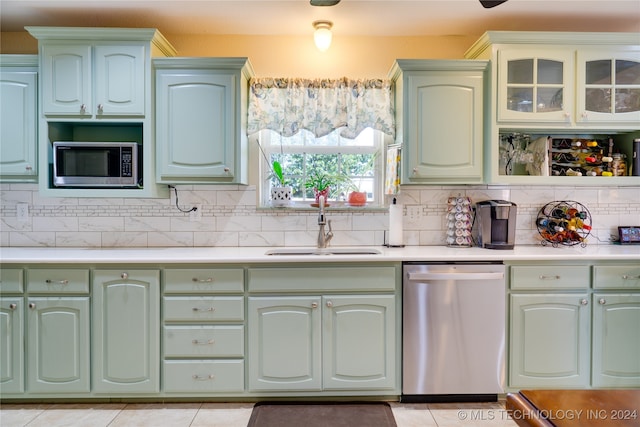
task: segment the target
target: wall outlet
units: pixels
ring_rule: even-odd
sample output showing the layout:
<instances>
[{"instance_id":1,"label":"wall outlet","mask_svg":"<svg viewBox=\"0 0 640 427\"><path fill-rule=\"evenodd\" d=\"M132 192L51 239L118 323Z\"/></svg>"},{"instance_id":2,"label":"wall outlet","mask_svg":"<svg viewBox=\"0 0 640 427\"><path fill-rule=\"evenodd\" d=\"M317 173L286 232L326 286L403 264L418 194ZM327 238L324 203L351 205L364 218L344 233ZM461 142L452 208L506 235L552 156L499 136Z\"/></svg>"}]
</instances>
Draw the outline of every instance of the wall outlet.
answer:
<instances>
[{"instance_id":1,"label":"wall outlet","mask_svg":"<svg viewBox=\"0 0 640 427\"><path fill-rule=\"evenodd\" d=\"M196 204L192 206L197 209L196 210L190 212L189 217L190 222L196 222L201 220L202 218L201 204Z\"/></svg>"},{"instance_id":2,"label":"wall outlet","mask_svg":"<svg viewBox=\"0 0 640 427\"><path fill-rule=\"evenodd\" d=\"M16 205L17 213L16 211L16 216L18 221L28 221L29 217L29 205L26 203L17 203Z\"/></svg>"}]
</instances>

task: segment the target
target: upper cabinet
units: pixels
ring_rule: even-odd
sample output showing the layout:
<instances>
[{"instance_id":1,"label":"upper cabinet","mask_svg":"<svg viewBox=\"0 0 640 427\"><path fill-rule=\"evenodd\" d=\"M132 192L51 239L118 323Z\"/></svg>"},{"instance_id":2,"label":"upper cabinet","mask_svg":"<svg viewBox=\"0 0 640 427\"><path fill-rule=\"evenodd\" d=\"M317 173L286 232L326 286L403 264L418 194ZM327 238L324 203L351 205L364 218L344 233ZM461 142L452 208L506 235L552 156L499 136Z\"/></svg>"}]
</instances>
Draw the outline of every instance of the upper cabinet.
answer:
<instances>
[{"instance_id":1,"label":"upper cabinet","mask_svg":"<svg viewBox=\"0 0 640 427\"><path fill-rule=\"evenodd\" d=\"M75 115L85 117L97 117L120 115L132 115L143 116L145 112L145 80L151 77L145 74L145 54L146 46L142 44L127 45L123 44L107 45L94 44L60 45L43 45L42 50L43 90L43 111L45 115Z\"/></svg>"},{"instance_id":2,"label":"upper cabinet","mask_svg":"<svg viewBox=\"0 0 640 427\"><path fill-rule=\"evenodd\" d=\"M397 60L389 74L395 83L397 141L403 144L401 184L470 184L483 182L483 125L484 79L487 61L475 60Z\"/></svg>"},{"instance_id":3,"label":"upper cabinet","mask_svg":"<svg viewBox=\"0 0 640 427\"><path fill-rule=\"evenodd\" d=\"M201 183L247 183L247 145L246 126L248 81L254 74L248 58L164 58L153 60L156 71L156 127L157 181L168 184Z\"/></svg>"},{"instance_id":4,"label":"upper cabinet","mask_svg":"<svg viewBox=\"0 0 640 427\"><path fill-rule=\"evenodd\" d=\"M0 55L0 182L37 182L37 137L38 133L37 118L37 99L38 63L36 55Z\"/></svg>"},{"instance_id":5,"label":"upper cabinet","mask_svg":"<svg viewBox=\"0 0 640 427\"><path fill-rule=\"evenodd\" d=\"M552 185L640 185L639 171L631 172L628 167L633 157L633 140L640 137L640 33L513 32L492 31L484 34L465 54L466 58L491 60L492 64L487 94L485 136L485 182L492 184ZM626 167L614 166L613 158L626 160Z\"/></svg>"},{"instance_id":6,"label":"upper cabinet","mask_svg":"<svg viewBox=\"0 0 640 427\"><path fill-rule=\"evenodd\" d=\"M153 127L155 123L152 87L152 58L160 56L175 56L175 50L156 29L138 28L94 28L26 27L27 31L38 40L40 68L38 131L38 162L40 194L44 196L71 197L168 197L168 188L156 182L155 148ZM53 143L58 141L92 143L132 142L137 144L140 175L137 184L128 188L108 187L92 188L63 185L53 180Z\"/></svg>"}]
</instances>

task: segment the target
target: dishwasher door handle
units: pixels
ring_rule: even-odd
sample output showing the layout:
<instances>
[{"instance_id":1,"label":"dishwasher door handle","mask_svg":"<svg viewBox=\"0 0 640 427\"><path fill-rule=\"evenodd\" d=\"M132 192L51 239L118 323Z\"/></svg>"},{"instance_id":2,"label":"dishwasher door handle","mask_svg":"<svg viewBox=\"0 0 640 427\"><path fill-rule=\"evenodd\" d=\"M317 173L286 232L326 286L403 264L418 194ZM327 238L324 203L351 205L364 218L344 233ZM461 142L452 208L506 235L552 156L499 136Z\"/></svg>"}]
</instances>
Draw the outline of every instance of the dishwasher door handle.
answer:
<instances>
[{"instance_id":1,"label":"dishwasher door handle","mask_svg":"<svg viewBox=\"0 0 640 427\"><path fill-rule=\"evenodd\" d=\"M504 272L480 272L476 273L470 272L463 272L461 273L408 273L407 276L408 280L413 281L440 280L459 280L472 281L487 280L504 279Z\"/></svg>"}]
</instances>

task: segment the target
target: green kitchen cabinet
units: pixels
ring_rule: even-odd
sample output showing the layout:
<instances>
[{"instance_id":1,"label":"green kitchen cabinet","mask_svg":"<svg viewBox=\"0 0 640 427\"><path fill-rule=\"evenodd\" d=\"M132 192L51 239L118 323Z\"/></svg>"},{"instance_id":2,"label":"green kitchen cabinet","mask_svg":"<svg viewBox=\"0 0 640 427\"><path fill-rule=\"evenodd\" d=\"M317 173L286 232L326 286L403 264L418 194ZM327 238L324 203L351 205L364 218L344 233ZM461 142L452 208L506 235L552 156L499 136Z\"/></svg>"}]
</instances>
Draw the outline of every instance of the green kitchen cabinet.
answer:
<instances>
[{"instance_id":1,"label":"green kitchen cabinet","mask_svg":"<svg viewBox=\"0 0 640 427\"><path fill-rule=\"evenodd\" d=\"M38 115L37 108L38 61L36 55L0 55L0 182L36 182L38 177L37 160Z\"/></svg>"},{"instance_id":2,"label":"green kitchen cabinet","mask_svg":"<svg viewBox=\"0 0 640 427\"><path fill-rule=\"evenodd\" d=\"M632 186L638 185L638 178L631 176L586 176L590 168L580 171L581 176L567 176L567 169L575 170L581 163L569 163L549 171L550 156L547 138L590 139L599 140L606 156L608 148L607 138L613 138L615 145L614 152L621 152L631 159L633 140L640 136L640 45L637 33L542 32L534 31L487 31L465 54L465 58L490 60L492 64L486 102L488 117L486 125L485 165L487 182L495 184L545 185ZM570 145L562 150L571 151Z\"/></svg>"},{"instance_id":3,"label":"green kitchen cabinet","mask_svg":"<svg viewBox=\"0 0 640 427\"><path fill-rule=\"evenodd\" d=\"M488 62L480 60L397 60L390 73L395 83L397 136L396 142L403 143L401 184L474 184L483 182L483 172L484 80Z\"/></svg>"},{"instance_id":4,"label":"green kitchen cabinet","mask_svg":"<svg viewBox=\"0 0 640 427\"><path fill-rule=\"evenodd\" d=\"M248 80L254 74L247 58L162 58L154 60L156 72L156 106L157 182L170 184L247 183L247 157L246 112L248 101Z\"/></svg>"},{"instance_id":5,"label":"green kitchen cabinet","mask_svg":"<svg viewBox=\"0 0 640 427\"><path fill-rule=\"evenodd\" d=\"M3 394L24 393L24 300L22 296L5 296L3 291L3 295L0 298L0 329L1 333L0 350L0 392Z\"/></svg>"},{"instance_id":6,"label":"green kitchen cabinet","mask_svg":"<svg viewBox=\"0 0 640 427\"><path fill-rule=\"evenodd\" d=\"M512 294L510 300L509 386L516 388L539 387L557 388L562 387L574 388L588 387L590 379L590 310L588 294L582 292L574 294Z\"/></svg>"},{"instance_id":7,"label":"green kitchen cabinet","mask_svg":"<svg viewBox=\"0 0 640 427\"><path fill-rule=\"evenodd\" d=\"M145 116L145 80L148 78L145 73L145 51L146 47L143 43L135 44L120 44L84 43L72 44L54 42L42 46L41 61L43 81L42 102L42 110L45 115L50 116L70 115L83 117L132 116Z\"/></svg>"},{"instance_id":8,"label":"green kitchen cabinet","mask_svg":"<svg viewBox=\"0 0 640 427\"><path fill-rule=\"evenodd\" d=\"M248 328L248 377L249 393L292 391L329 394L348 391L378 394L393 393L398 390L399 339L398 298L396 291L397 271L392 267L351 267L249 268Z\"/></svg>"},{"instance_id":9,"label":"green kitchen cabinet","mask_svg":"<svg viewBox=\"0 0 640 427\"><path fill-rule=\"evenodd\" d=\"M594 387L608 388L617 387L640 387L640 334L638 329L640 325L640 291L634 294L604 293L599 292L593 294L593 351L592 381Z\"/></svg>"},{"instance_id":10,"label":"green kitchen cabinet","mask_svg":"<svg viewBox=\"0 0 640 427\"><path fill-rule=\"evenodd\" d=\"M160 275L158 270L97 269L93 271L92 365L93 391L98 394L115 393L159 393L160 381Z\"/></svg>"},{"instance_id":11,"label":"green kitchen cabinet","mask_svg":"<svg viewBox=\"0 0 640 427\"><path fill-rule=\"evenodd\" d=\"M27 388L30 393L55 393L90 392L90 310L89 297L64 297L28 297L27 302L26 334L27 376Z\"/></svg>"}]
</instances>

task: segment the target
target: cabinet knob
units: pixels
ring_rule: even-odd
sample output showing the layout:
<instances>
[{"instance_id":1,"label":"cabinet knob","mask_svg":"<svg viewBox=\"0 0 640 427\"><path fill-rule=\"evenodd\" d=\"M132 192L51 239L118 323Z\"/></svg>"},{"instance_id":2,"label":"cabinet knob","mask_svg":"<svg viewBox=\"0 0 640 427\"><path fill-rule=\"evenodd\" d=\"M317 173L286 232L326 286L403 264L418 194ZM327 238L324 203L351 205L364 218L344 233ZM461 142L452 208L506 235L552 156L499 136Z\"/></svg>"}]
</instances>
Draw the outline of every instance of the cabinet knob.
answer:
<instances>
[{"instance_id":1,"label":"cabinet knob","mask_svg":"<svg viewBox=\"0 0 640 427\"><path fill-rule=\"evenodd\" d=\"M32 169L34 168L30 165L28 165L24 168L28 171L34 170Z\"/></svg>"},{"instance_id":2,"label":"cabinet knob","mask_svg":"<svg viewBox=\"0 0 640 427\"><path fill-rule=\"evenodd\" d=\"M123 272L122 274L121 272L121 279L126 279L124 280L128 279L128 274L127 272Z\"/></svg>"},{"instance_id":3,"label":"cabinet knob","mask_svg":"<svg viewBox=\"0 0 640 427\"><path fill-rule=\"evenodd\" d=\"M585 110L585 112L582 112L581 117L581 118L585 120L588 119L588 114Z\"/></svg>"},{"instance_id":4,"label":"cabinet knob","mask_svg":"<svg viewBox=\"0 0 640 427\"><path fill-rule=\"evenodd\" d=\"M600 298L598 301L599 304L602 305L606 304L606 299L604 298Z\"/></svg>"},{"instance_id":5,"label":"cabinet knob","mask_svg":"<svg viewBox=\"0 0 640 427\"><path fill-rule=\"evenodd\" d=\"M195 277L191 279L193 282L202 283L211 283L215 280L211 277L210 277L202 279Z\"/></svg>"},{"instance_id":6,"label":"cabinet knob","mask_svg":"<svg viewBox=\"0 0 640 427\"><path fill-rule=\"evenodd\" d=\"M103 111L103 104L98 104L97 108L98 110L98 112L102 113Z\"/></svg>"},{"instance_id":7,"label":"cabinet knob","mask_svg":"<svg viewBox=\"0 0 640 427\"><path fill-rule=\"evenodd\" d=\"M228 167L224 167L224 171L225 173L229 173L230 172L230 168Z\"/></svg>"},{"instance_id":8,"label":"cabinet knob","mask_svg":"<svg viewBox=\"0 0 640 427\"><path fill-rule=\"evenodd\" d=\"M413 168L412 173L413 171L413 175L417 175L418 173L418 172L417 168Z\"/></svg>"},{"instance_id":9,"label":"cabinet knob","mask_svg":"<svg viewBox=\"0 0 640 427\"><path fill-rule=\"evenodd\" d=\"M36 308L36 304L34 303L29 303L28 306L30 309L34 309Z\"/></svg>"},{"instance_id":10,"label":"cabinet knob","mask_svg":"<svg viewBox=\"0 0 640 427\"><path fill-rule=\"evenodd\" d=\"M17 304L13 303L12 302L9 306L9 307L11 310L15 310L17 308Z\"/></svg>"},{"instance_id":11,"label":"cabinet knob","mask_svg":"<svg viewBox=\"0 0 640 427\"><path fill-rule=\"evenodd\" d=\"M588 305L588 300L583 298L583 299L580 300L580 304L584 306Z\"/></svg>"},{"instance_id":12,"label":"cabinet knob","mask_svg":"<svg viewBox=\"0 0 640 427\"><path fill-rule=\"evenodd\" d=\"M311 307L315 309L316 308L318 307L318 303L316 302L312 302Z\"/></svg>"},{"instance_id":13,"label":"cabinet knob","mask_svg":"<svg viewBox=\"0 0 640 427\"><path fill-rule=\"evenodd\" d=\"M45 283L50 284L55 284L66 285L70 282L66 279L60 280L55 280L47 279L46 278Z\"/></svg>"},{"instance_id":14,"label":"cabinet knob","mask_svg":"<svg viewBox=\"0 0 640 427\"><path fill-rule=\"evenodd\" d=\"M328 307L332 307L333 305L332 301L327 301L326 306Z\"/></svg>"},{"instance_id":15,"label":"cabinet knob","mask_svg":"<svg viewBox=\"0 0 640 427\"><path fill-rule=\"evenodd\" d=\"M85 104L81 104L80 108L80 112L83 113L87 112L86 111L86 106Z\"/></svg>"}]
</instances>

